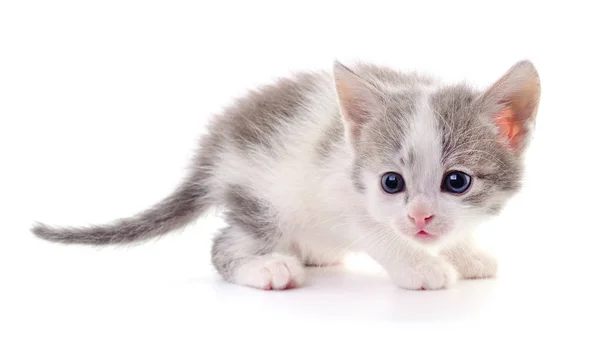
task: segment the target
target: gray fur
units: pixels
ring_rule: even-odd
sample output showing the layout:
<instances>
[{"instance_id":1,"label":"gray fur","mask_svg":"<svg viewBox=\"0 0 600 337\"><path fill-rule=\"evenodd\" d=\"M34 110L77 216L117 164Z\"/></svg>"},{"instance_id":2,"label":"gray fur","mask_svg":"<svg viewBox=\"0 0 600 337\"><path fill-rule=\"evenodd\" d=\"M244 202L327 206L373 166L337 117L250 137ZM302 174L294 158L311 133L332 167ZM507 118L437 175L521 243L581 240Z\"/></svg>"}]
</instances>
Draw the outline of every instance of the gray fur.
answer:
<instances>
[{"instance_id":1,"label":"gray fur","mask_svg":"<svg viewBox=\"0 0 600 337\"><path fill-rule=\"evenodd\" d=\"M224 228L214 237L211 252L211 262L218 273L226 280L231 281L237 268L245 262L251 259L270 253L275 245L277 236L270 239L261 239L255 237L244 228L242 223L230 226Z\"/></svg>"},{"instance_id":2,"label":"gray fur","mask_svg":"<svg viewBox=\"0 0 600 337\"><path fill-rule=\"evenodd\" d=\"M45 240L69 244L81 244L98 245L130 243L159 236L182 227L201 214L214 202L219 203L219 201L209 200L210 192L205 184L212 172L212 163L226 144L234 144L241 149L247 149L251 145L268 149L277 138L272 136L286 119L295 118L308 93L313 89L319 73L301 73L290 79L280 79L275 84L267 85L239 99L211 122L211 132L202 140L199 152L192 164L191 175L173 194L149 209L133 217L117 220L110 224L89 226L82 228L55 228L38 222L31 231L37 236Z\"/></svg>"},{"instance_id":3,"label":"gray fur","mask_svg":"<svg viewBox=\"0 0 600 337\"><path fill-rule=\"evenodd\" d=\"M269 253L280 238L282 234L279 228L270 215L269 207L263 202L250 194L241 186L231 186L225 195L226 221L230 226L222 229L218 235L214 238L212 252L212 262L216 269L225 279L230 280L238 266L249 259Z\"/></svg>"},{"instance_id":4,"label":"gray fur","mask_svg":"<svg viewBox=\"0 0 600 337\"><path fill-rule=\"evenodd\" d=\"M408 126L408 119L414 111L416 102L419 98L418 85L431 84L432 80L428 77L414 73L407 74L396 71L386 67L378 67L367 64L360 63L351 69L343 67L348 71L360 78L368 87L373 88L370 92L381 106L382 112L369 119L364 119L364 125L359 126L361 130L359 138L352 144L355 150L355 160L351 173L352 182L358 192L363 192L365 187L361 179L362 170L367 167L373 162L373 158L384 158L392 156L402 149L406 130ZM319 153L325 155L333 148L332 144L339 143L343 140L343 129L342 120L338 119L330 128L334 131L326 133L326 137L322 140Z\"/></svg>"},{"instance_id":5,"label":"gray fur","mask_svg":"<svg viewBox=\"0 0 600 337\"><path fill-rule=\"evenodd\" d=\"M267 149L271 148L278 138L273 136L284 122L294 118L299 118L298 114L305 103L307 95L313 91L321 74L315 73L300 73L291 78L282 78L273 83L249 92L244 96L238 99L229 107L225 109L225 113L217 117L213 123L214 127L218 127L223 136L232 142L239 148L244 150L257 145Z\"/></svg>"},{"instance_id":6,"label":"gray fur","mask_svg":"<svg viewBox=\"0 0 600 337\"><path fill-rule=\"evenodd\" d=\"M351 179L354 186L356 190L363 194L366 188L361 177L362 171L367 164L369 158L365 156L357 156L357 158L354 162L352 166L351 173Z\"/></svg>"},{"instance_id":7,"label":"gray fur","mask_svg":"<svg viewBox=\"0 0 600 337\"><path fill-rule=\"evenodd\" d=\"M408 150L408 154L406 158L406 160L405 161L403 156L402 158L407 166L414 166L416 162L416 155L415 150L411 148L411 149Z\"/></svg>"},{"instance_id":8,"label":"gray fur","mask_svg":"<svg viewBox=\"0 0 600 337\"><path fill-rule=\"evenodd\" d=\"M447 166L460 165L474 169L475 177L484 186L480 191L470 194L463 198L463 202L475 206L485 205L489 198L497 191L515 193L520 189L521 164L514 155L510 153L507 147L501 145L493 127L486 123L487 118L477 118L481 116L487 116L490 112L477 100L479 93L464 85L456 85L446 87L433 94L430 102L438 117L438 125L442 138L443 155L442 160Z\"/></svg>"},{"instance_id":9,"label":"gray fur","mask_svg":"<svg viewBox=\"0 0 600 337\"><path fill-rule=\"evenodd\" d=\"M88 226L84 228L77 227L57 228L38 222L32 229L33 234L40 238L50 241L65 244L107 245L124 244L147 240L164 235L172 231L180 229L208 210L214 203L208 185L208 181L214 169L215 154L220 150L222 137L213 133L202 138L202 147L198 150L190 168L188 175L175 191L170 195L143 212L131 217L117 220L109 224Z\"/></svg>"},{"instance_id":10,"label":"gray fur","mask_svg":"<svg viewBox=\"0 0 600 337\"><path fill-rule=\"evenodd\" d=\"M168 197L144 212L129 218L117 220L110 225L97 225L84 228L54 228L42 223L37 223L32 230L35 235L45 240L67 244L105 245L110 244L122 244L151 239L181 228L200 214L209 206L207 198L208 192L203 184L204 178L204 172L199 171Z\"/></svg>"},{"instance_id":11,"label":"gray fur","mask_svg":"<svg viewBox=\"0 0 600 337\"><path fill-rule=\"evenodd\" d=\"M493 203L487 207L487 213L493 215L499 214L501 211L503 207L504 206L498 203Z\"/></svg>"},{"instance_id":12,"label":"gray fur","mask_svg":"<svg viewBox=\"0 0 600 337\"><path fill-rule=\"evenodd\" d=\"M489 189L483 189L479 191L471 193L465 197L463 198L463 202L470 204L474 206L479 206L484 205L486 200L492 195L492 191L488 188Z\"/></svg>"},{"instance_id":13,"label":"gray fur","mask_svg":"<svg viewBox=\"0 0 600 337\"><path fill-rule=\"evenodd\" d=\"M323 134L316 147L316 152L318 157L318 161L322 161L328 159L333 151L343 143L344 135L344 130L343 123L339 115L330 123L330 124L323 133Z\"/></svg>"},{"instance_id":14,"label":"gray fur","mask_svg":"<svg viewBox=\"0 0 600 337\"><path fill-rule=\"evenodd\" d=\"M374 85L382 87L386 92L379 93L385 95L385 99L382 103L383 109L383 113L375 117L363 126L360 139L355 145L356 159L352 173L353 182L359 191L363 191L364 187L360 178L362 174L362 170L379 161L393 158L402 151L405 143L406 132L409 126L409 118L414 112L416 103L419 97L418 90L410 85L419 83L418 78L413 76L409 77L401 76L397 77L395 76L383 77L387 80L394 79L409 81L395 83L396 88L403 88L402 90L398 90L391 92L384 88L380 81ZM414 160L414 151L409 151L409 156L403 160L410 165ZM383 76L380 71L379 76Z\"/></svg>"},{"instance_id":15,"label":"gray fur","mask_svg":"<svg viewBox=\"0 0 600 337\"><path fill-rule=\"evenodd\" d=\"M272 241L277 239L281 236L281 232L271 215L274 213L270 208L265 201L260 200L245 190L243 186L231 186L225 194L224 203L226 209L225 218L229 224L240 226L244 228L250 234L258 239L265 241Z\"/></svg>"}]
</instances>

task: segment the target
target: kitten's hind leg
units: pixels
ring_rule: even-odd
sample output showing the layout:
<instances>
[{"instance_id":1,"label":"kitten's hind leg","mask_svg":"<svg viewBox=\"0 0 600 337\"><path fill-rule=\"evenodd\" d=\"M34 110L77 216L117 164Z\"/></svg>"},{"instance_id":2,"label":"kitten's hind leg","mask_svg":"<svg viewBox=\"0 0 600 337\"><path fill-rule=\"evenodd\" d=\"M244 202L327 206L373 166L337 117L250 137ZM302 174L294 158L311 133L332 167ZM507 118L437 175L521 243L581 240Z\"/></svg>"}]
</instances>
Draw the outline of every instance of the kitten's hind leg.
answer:
<instances>
[{"instance_id":1,"label":"kitten's hind leg","mask_svg":"<svg viewBox=\"0 0 600 337\"><path fill-rule=\"evenodd\" d=\"M272 251L274 244L269 238L258 238L244 228L237 226L231 226L226 228L215 238L212 253L212 261L218 272L226 281L237 284L267 290L280 290L293 288L301 286L305 280L304 270L299 259L293 256L281 254Z\"/></svg>"},{"instance_id":2,"label":"kitten's hind leg","mask_svg":"<svg viewBox=\"0 0 600 337\"><path fill-rule=\"evenodd\" d=\"M274 289L286 289L300 286L304 280L304 270L299 259L290 255L279 254L276 250L281 244L282 233L273 215L270 211L271 207L263 200L256 197L249 191L240 186L230 186L224 195L223 201L227 210L226 214L226 221L230 226L226 228L215 238L212 253L212 260L217 270L225 280L238 284L267 290Z\"/></svg>"}]
</instances>

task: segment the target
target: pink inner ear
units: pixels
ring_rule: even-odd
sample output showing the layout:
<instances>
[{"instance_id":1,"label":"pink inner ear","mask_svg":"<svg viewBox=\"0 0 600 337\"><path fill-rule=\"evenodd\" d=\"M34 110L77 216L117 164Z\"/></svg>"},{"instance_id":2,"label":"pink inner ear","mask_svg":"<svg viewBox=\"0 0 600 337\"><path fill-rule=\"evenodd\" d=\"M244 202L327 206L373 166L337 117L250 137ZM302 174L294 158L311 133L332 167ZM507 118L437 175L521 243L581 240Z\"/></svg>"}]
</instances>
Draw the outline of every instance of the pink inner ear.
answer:
<instances>
[{"instance_id":1,"label":"pink inner ear","mask_svg":"<svg viewBox=\"0 0 600 337\"><path fill-rule=\"evenodd\" d=\"M337 88L338 94L340 98L342 106L342 111L345 118L355 124L362 124L366 122L368 118L368 113L365 109L369 102L363 97L361 97L362 92L353 89L345 83L341 82L337 84Z\"/></svg>"},{"instance_id":2,"label":"pink inner ear","mask_svg":"<svg viewBox=\"0 0 600 337\"><path fill-rule=\"evenodd\" d=\"M523 125L523 121L520 121L517 117L517 115L513 109L509 107L503 110L495 116L494 120L496 125L499 129L501 134L508 142L510 148L516 151L520 149L521 142L525 135L525 129Z\"/></svg>"}]
</instances>

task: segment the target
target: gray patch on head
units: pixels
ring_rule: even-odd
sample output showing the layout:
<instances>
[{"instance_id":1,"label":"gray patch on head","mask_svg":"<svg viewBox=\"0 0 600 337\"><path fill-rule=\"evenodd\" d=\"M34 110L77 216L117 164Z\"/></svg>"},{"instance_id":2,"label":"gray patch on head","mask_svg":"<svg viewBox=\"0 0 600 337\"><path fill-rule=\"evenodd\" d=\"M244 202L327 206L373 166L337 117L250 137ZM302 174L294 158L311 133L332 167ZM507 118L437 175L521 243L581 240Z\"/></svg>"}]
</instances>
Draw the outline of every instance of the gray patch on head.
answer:
<instances>
[{"instance_id":1,"label":"gray patch on head","mask_svg":"<svg viewBox=\"0 0 600 337\"><path fill-rule=\"evenodd\" d=\"M356 158L353 165L352 174L354 181L354 185L360 190L364 190L364 185L361 179L363 170L371 168L379 167L383 164L389 164L393 165L398 158L405 141L405 135L408 128L408 117L414 110L414 100L407 97L407 99L399 101L392 105L387 105L384 114L376 117L363 127L360 139L355 144Z\"/></svg>"},{"instance_id":2,"label":"gray patch on head","mask_svg":"<svg viewBox=\"0 0 600 337\"><path fill-rule=\"evenodd\" d=\"M411 115L415 113L416 104L421 94L416 88L408 88L397 92L391 92L385 93L384 104L385 110L383 114L374 118L369 123L364 126L364 130L361 138L358 144L361 150L367 153L385 156L388 160L390 155L396 158L405 143L405 135L409 127Z\"/></svg>"},{"instance_id":3,"label":"gray patch on head","mask_svg":"<svg viewBox=\"0 0 600 337\"><path fill-rule=\"evenodd\" d=\"M479 133L476 132L479 125L477 116L471 104L475 98L475 94L469 87L460 85L456 85L446 87L434 93L430 97L431 106L437 118L438 124L442 138L442 162L445 162L447 158L453 154L467 141L475 140L482 135L483 130Z\"/></svg>"},{"instance_id":4,"label":"gray patch on head","mask_svg":"<svg viewBox=\"0 0 600 337\"><path fill-rule=\"evenodd\" d=\"M384 67L379 67L369 64L359 63L350 70L379 91L372 94L377 95L384 107L384 113L368 121L361 128L360 138L354 144L358 153L357 158L364 154L371 154L366 157L375 157L379 155L393 156L401 149L404 139L404 133L408 126L410 114L414 113L416 104L422 94L419 89L419 85L431 84L433 80L415 73L406 74ZM318 152L322 157L326 157L336 145L345 140L343 123L341 118L336 118L326 130L325 134L318 144ZM353 171L360 171L361 159L357 161L358 167Z\"/></svg>"},{"instance_id":5,"label":"gray patch on head","mask_svg":"<svg viewBox=\"0 0 600 337\"><path fill-rule=\"evenodd\" d=\"M464 85L452 85L444 88L432 94L430 98L430 103L436 114L439 129L442 136L442 164L449 168L457 165L468 168L479 181L482 186L480 190L466 196L463 201L474 206L484 206L488 200L496 191L515 193L520 188L521 168L519 163L506 147L502 145L494 132L491 122L486 123L484 117L487 111L482 111L483 107L479 105L476 99L478 93Z\"/></svg>"},{"instance_id":6,"label":"gray patch on head","mask_svg":"<svg viewBox=\"0 0 600 337\"><path fill-rule=\"evenodd\" d=\"M307 96L315 89L322 78L322 74L300 73L291 78L281 78L274 83L249 92L248 94L238 99L215 120L215 124L222 128L222 133L241 149L246 149L250 146L261 146L268 149L279 140L274 137L282 124L292 119L301 117L300 111L306 102Z\"/></svg>"},{"instance_id":7,"label":"gray patch on head","mask_svg":"<svg viewBox=\"0 0 600 337\"><path fill-rule=\"evenodd\" d=\"M411 116L415 111L416 105L422 94L420 90L421 85L433 83L431 79L413 73L407 74L395 71L389 68L372 66L367 64L360 64L353 69L363 80L367 81L379 90L380 98L384 108L383 114L377 115L362 126L360 137L355 143L356 159L353 170L354 184L359 190L365 189L359 178L363 169L378 167L385 163L392 163L396 162L405 142L405 136L409 126Z\"/></svg>"}]
</instances>

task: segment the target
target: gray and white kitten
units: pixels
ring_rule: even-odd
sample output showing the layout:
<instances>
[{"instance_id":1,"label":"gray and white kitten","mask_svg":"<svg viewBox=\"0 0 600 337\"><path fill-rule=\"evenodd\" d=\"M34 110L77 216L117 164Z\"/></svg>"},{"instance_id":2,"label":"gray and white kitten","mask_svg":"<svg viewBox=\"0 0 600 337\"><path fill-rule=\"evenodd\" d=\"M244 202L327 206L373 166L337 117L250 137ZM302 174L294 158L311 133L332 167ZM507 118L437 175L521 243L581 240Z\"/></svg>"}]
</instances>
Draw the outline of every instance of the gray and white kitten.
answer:
<instances>
[{"instance_id":1,"label":"gray and white kitten","mask_svg":"<svg viewBox=\"0 0 600 337\"><path fill-rule=\"evenodd\" d=\"M305 281L303 266L336 264L349 252L364 252L385 268L393 282L404 289L437 289L449 287L459 278L493 277L497 269L496 260L473 244L472 232L480 222L497 214L521 186L524 162L523 157L533 130L540 96L540 80L535 68L528 60L517 63L485 91L480 92L463 84L444 85L430 77L367 64L357 64L351 69L335 61L332 72L300 73L249 93L212 121L209 133L204 136L188 176L174 192L153 207L134 216L103 226L58 229L39 223L32 230L37 236L54 242L95 245L122 244L153 238L185 226L214 206L224 211L227 226L214 238L211 260L219 274L229 282L262 289L285 289L300 286Z\"/></svg>"}]
</instances>

